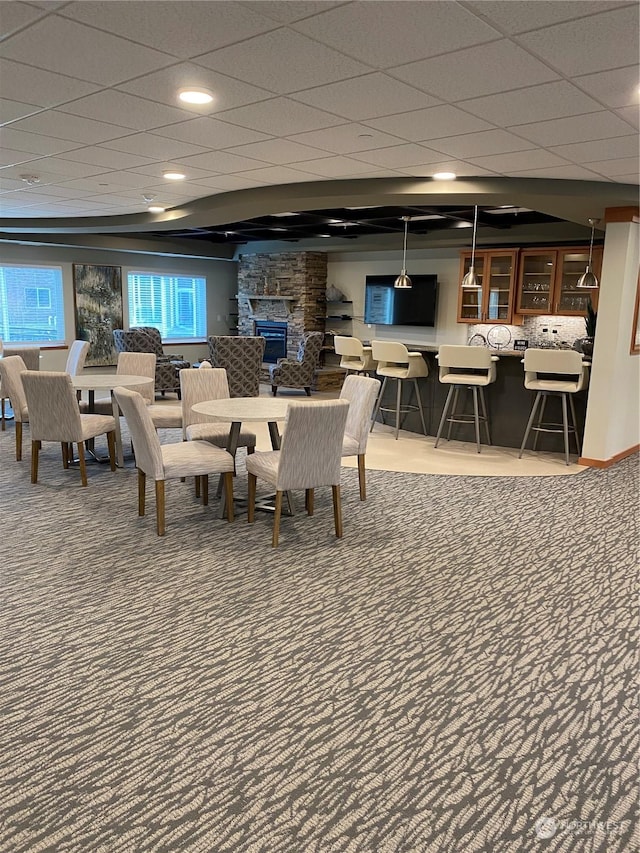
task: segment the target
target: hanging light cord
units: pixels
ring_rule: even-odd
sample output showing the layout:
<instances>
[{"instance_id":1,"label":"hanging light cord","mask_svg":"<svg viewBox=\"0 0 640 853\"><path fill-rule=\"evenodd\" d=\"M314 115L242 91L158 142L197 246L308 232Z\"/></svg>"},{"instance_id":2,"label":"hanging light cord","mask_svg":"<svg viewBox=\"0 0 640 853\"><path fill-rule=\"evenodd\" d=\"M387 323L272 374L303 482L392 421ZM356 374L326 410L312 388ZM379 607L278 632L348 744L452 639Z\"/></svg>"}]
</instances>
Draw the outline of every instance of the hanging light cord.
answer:
<instances>
[{"instance_id":1,"label":"hanging light cord","mask_svg":"<svg viewBox=\"0 0 640 853\"><path fill-rule=\"evenodd\" d=\"M474 220L472 242L472 251L471 266L475 266L475 257L476 239L477 227L478 207L479 206L475 205L474 210Z\"/></svg>"},{"instance_id":2,"label":"hanging light cord","mask_svg":"<svg viewBox=\"0 0 640 853\"><path fill-rule=\"evenodd\" d=\"M404 235L403 252L403 256L402 273L406 275L406 255L407 241L408 221L408 217L404 217Z\"/></svg>"}]
</instances>

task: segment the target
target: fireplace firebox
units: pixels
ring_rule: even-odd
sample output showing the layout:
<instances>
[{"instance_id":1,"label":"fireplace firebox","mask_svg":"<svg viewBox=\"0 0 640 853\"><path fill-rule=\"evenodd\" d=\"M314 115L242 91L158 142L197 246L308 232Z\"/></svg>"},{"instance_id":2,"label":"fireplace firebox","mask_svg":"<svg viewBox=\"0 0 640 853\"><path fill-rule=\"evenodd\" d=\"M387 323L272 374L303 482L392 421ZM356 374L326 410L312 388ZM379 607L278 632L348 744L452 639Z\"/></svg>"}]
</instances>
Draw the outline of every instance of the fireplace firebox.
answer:
<instances>
[{"instance_id":1,"label":"fireplace firebox","mask_svg":"<svg viewBox=\"0 0 640 853\"><path fill-rule=\"evenodd\" d=\"M287 323L283 322L260 320L254 320L254 335L264 337L266 341L265 350L263 358L265 363L277 363L277 359L286 357L287 353Z\"/></svg>"}]
</instances>

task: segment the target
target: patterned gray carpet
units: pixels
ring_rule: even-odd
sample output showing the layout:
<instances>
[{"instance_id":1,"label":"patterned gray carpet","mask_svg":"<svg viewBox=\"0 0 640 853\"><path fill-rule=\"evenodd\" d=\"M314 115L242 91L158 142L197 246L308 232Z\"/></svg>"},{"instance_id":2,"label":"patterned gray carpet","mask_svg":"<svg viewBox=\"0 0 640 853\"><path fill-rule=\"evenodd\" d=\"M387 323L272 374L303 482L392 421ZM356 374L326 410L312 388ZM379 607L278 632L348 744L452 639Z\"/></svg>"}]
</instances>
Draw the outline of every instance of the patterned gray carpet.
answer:
<instances>
[{"instance_id":1,"label":"patterned gray carpet","mask_svg":"<svg viewBox=\"0 0 640 853\"><path fill-rule=\"evenodd\" d=\"M240 516L231 526L195 501L191 484L172 481L167 490L167 536L155 537L153 496L146 519L136 517L135 471L89 465L89 487L80 488L78 470L62 471L57 446L44 446L40 485L29 484L29 461L14 462L12 425L0 438L0 521L3 543L0 696L0 852L7 853L446 853L476 851L627 851L635 849L637 728L633 689L636 603L638 459L572 477L527 479L445 477L369 472L369 500L359 503L355 470L344 469L345 538L334 539L329 494L316 494L316 515L283 519L280 548L270 548L271 516L261 513L252 527Z\"/></svg>"}]
</instances>

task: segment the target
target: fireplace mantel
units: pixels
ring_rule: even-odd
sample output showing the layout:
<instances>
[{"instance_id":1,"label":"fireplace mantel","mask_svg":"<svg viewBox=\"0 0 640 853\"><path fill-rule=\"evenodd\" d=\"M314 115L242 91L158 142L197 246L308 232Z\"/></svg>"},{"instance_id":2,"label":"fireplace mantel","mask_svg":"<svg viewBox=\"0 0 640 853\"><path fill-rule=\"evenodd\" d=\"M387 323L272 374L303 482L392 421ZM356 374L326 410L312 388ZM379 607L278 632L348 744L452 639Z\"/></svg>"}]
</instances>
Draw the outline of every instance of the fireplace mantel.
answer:
<instances>
[{"instance_id":1,"label":"fireplace mantel","mask_svg":"<svg viewBox=\"0 0 640 853\"><path fill-rule=\"evenodd\" d=\"M243 294L236 297L239 300L247 300L249 306L250 312L249 316L253 319L266 319L259 316L260 307L266 307L265 303L272 303L280 302L282 306L282 315L287 318L291 313L291 303L298 301L298 297L285 295L269 295Z\"/></svg>"}]
</instances>

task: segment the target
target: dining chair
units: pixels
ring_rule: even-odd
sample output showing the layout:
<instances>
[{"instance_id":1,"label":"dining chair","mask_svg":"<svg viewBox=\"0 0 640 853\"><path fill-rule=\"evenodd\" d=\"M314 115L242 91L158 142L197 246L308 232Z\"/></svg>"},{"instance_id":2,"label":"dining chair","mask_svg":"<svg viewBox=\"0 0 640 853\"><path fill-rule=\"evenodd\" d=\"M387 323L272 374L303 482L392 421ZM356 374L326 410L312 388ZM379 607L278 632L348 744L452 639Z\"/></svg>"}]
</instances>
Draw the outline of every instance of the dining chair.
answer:
<instances>
[{"instance_id":1,"label":"dining chair","mask_svg":"<svg viewBox=\"0 0 640 853\"><path fill-rule=\"evenodd\" d=\"M71 458L70 445L77 444L82 486L87 486L87 478L85 454L85 442L106 433L111 471L115 471L115 418L110 415L80 413L70 374L66 372L40 371L26 371L22 377L28 409L31 438L31 483L37 483L38 475L39 452L43 441L59 442L62 446L63 468L68 469Z\"/></svg>"},{"instance_id":2,"label":"dining chair","mask_svg":"<svg viewBox=\"0 0 640 853\"><path fill-rule=\"evenodd\" d=\"M23 423L29 422L29 413L22 378L27 369L23 357L16 355L5 355L0 361L0 382L3 397L2 406L4 413L4 399L8 398L14 413L15 433L16 461L22 461L22 451Z\"/></svg>"},{"instance_id":3,"label":"dining chair","mask_svg":"<svg viewBox=\"0 0 640 853\"><path fill-rule=\"evenodd\" d=\"M18 356L22 358L24 363L24 369L31 370L39 370L40 366L40 347L23 347L15 348L7 346L0 349L0 353L5 357ZM8 393L3 392L1 379L0 381L0 429L4 432L6 428L5 419L5 402L9 397Z\"/></svg>"},{"instance_id":4,"label":"dining chair","mask_svg":"<svg viewBox=\"0 0 640 853\"><path fill-rule=\"evenodd\" d=\"M323 486L332 486L334 521L336 537L341 538L343 534L340 488L341 460L344 435L349 403L346 399L321 401L313 404L292 402L287 409L283 438L280 450L257 452L247 457L246 464L248 475L248 522L253 523L255 515L256 490L258 476L276 489L272 545L277 548L284 492L298 489L305 489L305 507L308 515L312 515L314 510L314 489Z\"/></svg>"},{"instance_id":5,"label":"dining chair","mask_svg":"<svg viewBox=\"0 0 640 853\"><path fill-rule=\"evenodd\" d=\"M65 372L73 376L77 375L83 370L90 344L88 341L78 340L74 340L69 349L65 368Z\"/></svg>"},{"instance_id":6,"label":"dining chair","mask_svg":"<svg viewBox=\"0 0 640 853\"><path fill-rule=\"evenodd\" d=\"M381 385L380 381L367 376L352 374L345 378L340 394L340 399L346 399L350 402L346 423L342 451L342 457L357 455L360 500L364 501L366 497L365 456L372 414Z\"/></svg>"},{"instance_id":7,"label":"dining chair","mask_svg":"<svg viewBox=\"0 0 640 853\"><path fill-rule=\"evenodd\" d=\"M136 466L138 473L138 516L145 516L145 490L147 476L155 482L157 536L165 535L165 480L174 478L193 477L199 479L203 505L208 505L208 478L210 474L224 474L227 521L233 521L233 481L234 461L230 453L205 441L195 441L161 444L144 400L140 394L117 386L114 394L127 423L134 445Z\"/></svg>"},{"instance_id":8,"label":"dining chair","mask_svg":"<svg viewBox=\"0 0 640 853\"><path fill-rule=\"evenodd\" d=\"M180 377L182 397L182 415L183 437L186 441L203 440L224 448L228 445L229 436L231 423L214 423L205 415L194 412L192 408L195 404L209 400L230 399L226 370L222 368L212 368L210 364L208 368L202 369L207 362L202 362L199 368L184 369L180 371ZM237 446L246 447L249 454L254 452L257 440L255 433L241 429L239 435Z\"/></svg>"}]
</instances>

